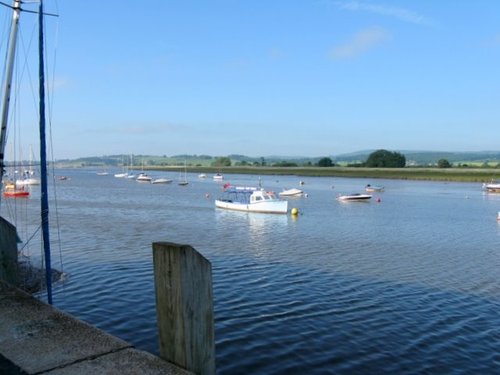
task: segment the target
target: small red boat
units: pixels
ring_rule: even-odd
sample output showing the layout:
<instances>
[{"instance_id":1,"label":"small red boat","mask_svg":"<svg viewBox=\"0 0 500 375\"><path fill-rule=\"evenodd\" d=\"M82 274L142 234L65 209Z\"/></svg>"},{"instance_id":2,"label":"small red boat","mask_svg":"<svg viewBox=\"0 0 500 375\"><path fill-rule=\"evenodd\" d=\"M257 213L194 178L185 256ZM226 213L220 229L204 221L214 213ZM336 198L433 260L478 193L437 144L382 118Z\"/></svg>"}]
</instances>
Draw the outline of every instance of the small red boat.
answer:
<instances>
[{"instance_id":1,"label":"small red boat","mask_svg":"<svg viewBox=\"0 0 500 375\"><path fill-rule=\"evenodd\" d=\"M5 196L3 197L14 198L25 198L29 196L30 195L29 191L27 191L20 189L12 189L11 188L4 190L3 194Z\"/></svg>"}]
</instances>

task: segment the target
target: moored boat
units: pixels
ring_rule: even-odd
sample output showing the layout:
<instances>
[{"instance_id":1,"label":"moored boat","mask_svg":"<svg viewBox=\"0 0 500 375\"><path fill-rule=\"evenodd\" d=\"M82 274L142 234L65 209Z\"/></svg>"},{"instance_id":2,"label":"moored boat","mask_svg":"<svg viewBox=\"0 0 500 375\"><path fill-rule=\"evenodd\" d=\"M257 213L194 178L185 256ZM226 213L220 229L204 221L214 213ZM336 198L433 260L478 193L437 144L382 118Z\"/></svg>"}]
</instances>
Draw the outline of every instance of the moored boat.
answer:
<instances>
[{"instance_id":1,"label":"moored boat","mask_svg":"<svg viewBox=\"0 0 500 375\"><path fill-rule=\"evenodd\" d=\"M221 197L215 200L215 207L230 210L261 213L286 214L288 211L288 202L284 200L279 199L273 192L269 192L261 188L254 187L232 186L228 186L224 191Z\"/></svg>"},{"instance_id":2,"label":"moored boat","mask_svg":"<svg viewBox=\"0 0 500 375\"><path fill-rule=\"evenodd\" d=\"M40 185L40 179L36 178L24 178L26 179L18 180L17 179L16 184L17 186L34 185Z\"/></svg>"},{"instance_id":3,"label":"moored boat","mask_svg":"<svg viewBox=\"0 0 500 375\"><path fill-rule=\"evenodd\" d=\"M279 193L279 196L282 197L295 197L304 195L304 192L300 189L294 188L290 188L292 189L285 189Z\"/></svg>"},{"instance_id":4,"label":"moored boat","mask_svg":"<svg viewBox=\"0 0 500 375\"><path fill-rule=\"evenodd\" d=\"M500 182L493 182L489 183L483 183L483 189L487 191L488 192L496 193L500 193Z\"/></svg>"},{"instance_id":5,"label":"moored boat","mask_svg":"<svg viewBox=\"0 0 500 375\"><path fill-rule=\"evenodd\" d=\"M144 173L141 173L136 179L137 182L152 182L152 177Z\"/></svg>"},{"instance_id":6,"label":"moored boat","mask_svg":"<svg viewBox=\"0 0 500 375\"><path fill-rule=\"evenodd\" d=\"M366 194L354 193L350 193L352 194L341 195L337 196L337 200L342 201L366 201L372 198L372 195Z\"/></svg>"},{"instance_id":7,"label":"moored boat","mask_svg":"<svg viewBox=\"0 0 500 375\"><path fill-rule=\"evenodd\" d=\"M153 180L150 182L153 184L167 184L172 182L172 179L162 178L158 178Z\"/></svg>"},{"instance_id":8,"label":"moored boat","mask_svg":"<svg viewBox=\"0 0 500 375\"><path fill-rule=\"evenodd\" d=\"M383 186L379 186L367 184L365 187L365 191L368 192L380 192L384 191L384 187Z\"/></svg>"},{"instance_id":9,"label":"moored boat","mask_svg":"<svg viewBox=\"0 0 500 375\"><path fill-rule=\"evenodd\" d=\"M27 191L20 189L13 189L11 190L7 189L9 190L4 190L3 195L7 198L25 198L29 197L30 193Z\"/></svg>"},{"instance_id":10,"label":"moored boat","mask_svg":"<svg viewBox=\"0 0 500 375\"><path fill-rule=\"evenodd\" d=\"M213 176L213 180L218 181L220 181L224 179L223 175L219 173L218 173Z\"/></svg>"}]
</instances>

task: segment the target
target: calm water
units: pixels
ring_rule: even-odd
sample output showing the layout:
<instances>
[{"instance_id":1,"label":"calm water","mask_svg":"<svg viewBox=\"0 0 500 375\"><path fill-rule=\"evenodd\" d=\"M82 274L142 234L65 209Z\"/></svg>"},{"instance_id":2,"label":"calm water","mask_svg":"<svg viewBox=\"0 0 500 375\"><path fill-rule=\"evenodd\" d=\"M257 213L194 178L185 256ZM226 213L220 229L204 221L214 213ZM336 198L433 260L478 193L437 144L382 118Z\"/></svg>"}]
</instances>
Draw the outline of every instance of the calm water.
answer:
<instances>
[{"instance_id":1,"label":"calm water","mask_svg":"<svg viewBox=\"0 0 500 375\"><path fill-rule=\"evenodd\" d=\"M500 207L500 195L483 195L480 184L325 178L262 176L263 185L269 190L297 187L301 178L309 197L290 199L290 206L300 208L299 217L240 213L216 210L213 201L223 184L189 175L190 186L177 186L175 173L156 173L174 179L172 185L154 185L97 175L94 170L56 171L71 177L69 181L56 181L58 216L52 206L52 224L59 222L60 248L57 230L52 232L54 266L69 274L64 283L56 286L54 296L55 306L150 352L158 354L151 245L155 240L191 244L212 262L214 283L217 374L364 374L387 373L422 374L500 373L500 223L495 219ZM31 224L25 224L23 215L38 219L38 203L35 198L6 207L10 215L16 214L20 232L33 231ZM367 183L386 186L386 192L375 194L371 202L343 203L334 200L337 193L361 192ZM258 176L226 175L226 182L256 185ZM29 244L25 249L35 261L39 256L39 246Z\"/></svg>"}]
</instances>

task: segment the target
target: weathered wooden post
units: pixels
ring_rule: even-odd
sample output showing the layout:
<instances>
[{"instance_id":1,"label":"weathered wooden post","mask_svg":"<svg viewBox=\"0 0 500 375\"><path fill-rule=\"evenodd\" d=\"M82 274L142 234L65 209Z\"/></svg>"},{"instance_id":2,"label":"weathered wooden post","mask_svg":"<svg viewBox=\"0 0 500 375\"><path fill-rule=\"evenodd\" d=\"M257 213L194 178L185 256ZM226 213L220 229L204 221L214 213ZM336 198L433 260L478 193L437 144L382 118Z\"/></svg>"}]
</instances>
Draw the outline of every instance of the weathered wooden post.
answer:
<instances>
[{"instance_id":1,"label":"weathered wooden post","mask_svg":"<svg viewBox=\"0 0 500 375\"><path fill-rule=\"evenodd\" d=\"M17 239L18 241L17 232L15 226L0 216L0 279L5 281L10 284L17 286L19 277L18 274L18 258Z\"/></svg>"},{"instance_id":2,"label":"weathered wooden post","mask_svg":"<svg viewBox=\"0 0 500 375\"><path fill-rule=\"evenodd\" d=\"M183 245L165 242L155 242L153 246L153 254L157 315L159 331L160 351L160 357L185 369L201 375L215 375L215 355L214 332L213 301L211 263L189 245Z\"/></svg>"}]
</instances>

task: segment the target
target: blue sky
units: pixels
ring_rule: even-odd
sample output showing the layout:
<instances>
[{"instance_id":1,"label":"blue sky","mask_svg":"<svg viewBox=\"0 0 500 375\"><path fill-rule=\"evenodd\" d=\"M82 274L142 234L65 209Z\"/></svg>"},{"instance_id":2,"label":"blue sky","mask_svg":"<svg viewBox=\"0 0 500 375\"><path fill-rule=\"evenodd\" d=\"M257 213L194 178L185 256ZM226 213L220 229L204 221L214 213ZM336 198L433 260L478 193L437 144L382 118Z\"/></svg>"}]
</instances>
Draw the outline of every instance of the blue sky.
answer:
<instances>
[{"instance_id":1,"label":"blue sky","mask_svg":"<svg viewBox=\"0 0 500 375\"><path fill-rule=\"evenodd\" d=\"M251 156L284 155L325 156L370 149L463 151L500 150L500 0L337 1L321 0L201 0L101 1L97 2L60 0L45 2L46 10L60 13L60 18L48 20L48 38L54 39L54 25L58 27L51 131L55 159L123 153L163 155L200 154L219 156L237 153Z\"/></svg>"}]
</instances>

